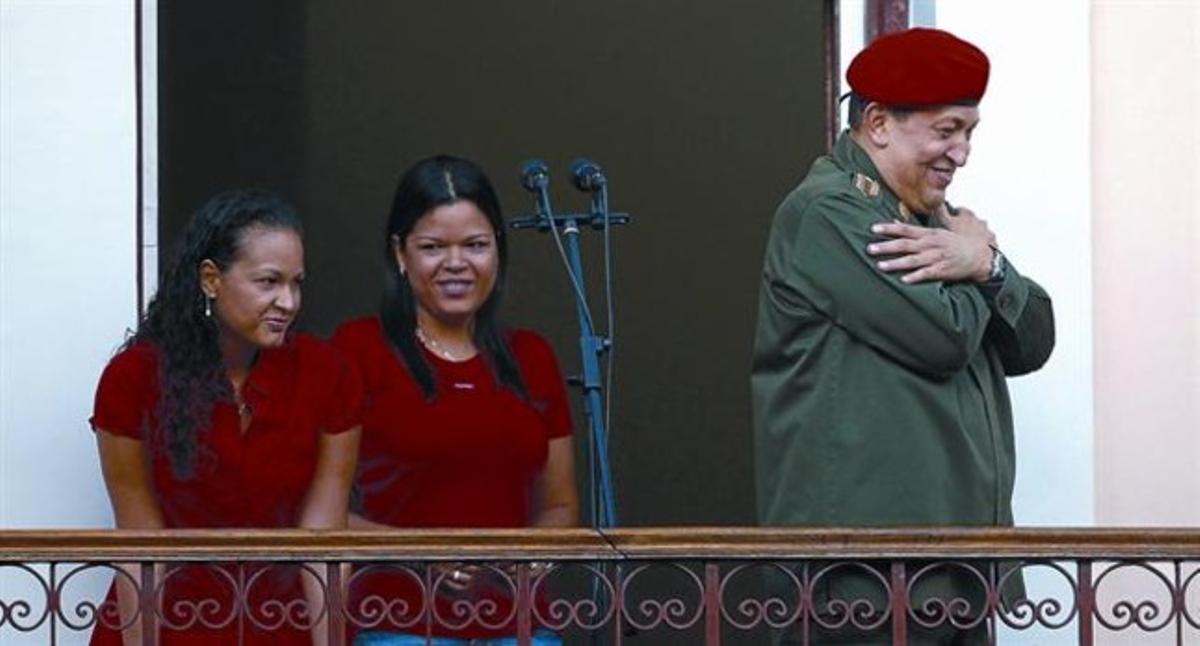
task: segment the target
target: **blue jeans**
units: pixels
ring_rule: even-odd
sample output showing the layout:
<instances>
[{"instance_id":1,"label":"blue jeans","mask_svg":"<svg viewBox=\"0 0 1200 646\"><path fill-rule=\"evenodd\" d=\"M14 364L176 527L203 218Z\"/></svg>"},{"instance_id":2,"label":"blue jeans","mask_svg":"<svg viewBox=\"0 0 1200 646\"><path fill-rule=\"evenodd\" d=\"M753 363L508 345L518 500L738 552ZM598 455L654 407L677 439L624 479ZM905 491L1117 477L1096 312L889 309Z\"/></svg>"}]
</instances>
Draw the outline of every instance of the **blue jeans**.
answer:
<instances>
[{"instance_id":1,"label":"blue jeans","mask_svg":"<svg viewBox=\"0 0 1200 646\"><path fill-rule=\"evenodd\" d=\"M464 639L445 637L431 637L427 643L425 636L405 633L381 631L365 631L358 634L353 641L353 646L518 646L517 637L509 637L474 639ZM562 646L562 641L556 634L547 630L537 630L532 634L531 646Z\"/></svg>"}]
</instances>

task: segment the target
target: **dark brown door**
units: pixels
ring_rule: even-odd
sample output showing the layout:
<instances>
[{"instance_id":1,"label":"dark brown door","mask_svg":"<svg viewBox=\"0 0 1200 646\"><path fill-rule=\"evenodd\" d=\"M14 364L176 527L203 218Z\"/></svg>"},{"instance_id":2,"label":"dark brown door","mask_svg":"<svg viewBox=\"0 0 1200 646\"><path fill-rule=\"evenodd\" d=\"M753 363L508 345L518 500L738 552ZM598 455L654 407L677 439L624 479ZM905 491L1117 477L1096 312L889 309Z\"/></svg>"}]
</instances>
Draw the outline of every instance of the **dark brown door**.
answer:
<instances>
[{"instance_id":1,"label":"dark brown door","mask_svg":"<svg viewBox=\"0 0 1200 646\"><path fill-rule=\"evenodd\" d=\"M490 171L509 214L530 211L530 200L516 182L520 162L531 156L550 161L557 209L582 209L586 201L566 181L566 164L585 154L608 169L612 208L632 214L634 222L614 232L618 353L612 450L620 523L630 525L755 523L748 376L762 247L774 208L824 146L822 3L792 0L655 0L466 2L331 2L253 3L223 0L160 5L160 236L165 254L191 208L220 187L255 185L278 189L297 204L306 222L309 272L303 324L325 334L341 319L374 311L381 280L381 231L397 174L414 160L440 151L471 157ZM567 284L550 239L533 232L514 233L508 322L539 330L551 339L567 372L578 370L577 329ZM590 290L599 309L600 248L593 233L583 245Z\"/></svg>"}]
</instances>

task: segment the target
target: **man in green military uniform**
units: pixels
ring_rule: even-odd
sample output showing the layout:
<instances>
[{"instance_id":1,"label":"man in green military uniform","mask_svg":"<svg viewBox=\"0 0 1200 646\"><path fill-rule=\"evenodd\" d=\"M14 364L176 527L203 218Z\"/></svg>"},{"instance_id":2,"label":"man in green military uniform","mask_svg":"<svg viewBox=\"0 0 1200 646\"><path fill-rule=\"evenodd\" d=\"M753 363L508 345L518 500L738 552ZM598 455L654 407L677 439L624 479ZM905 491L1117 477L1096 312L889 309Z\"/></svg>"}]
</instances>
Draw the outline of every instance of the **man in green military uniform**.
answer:
<instances>
[{"instance_id":1,"label":"man in green military uniform","mask_svg":"<svg viewBox=\"0 0 1200 646\"><path fill-rule=\"evenodd\" d=\"M763 525L848 526L1010 526L1013 522L1011 503L1015 465L1012 413L1005 378L1037 370L1047 361L1054 344L1053 310L1047 292L1015 269L984 222L967 208L949 206L945 194L956 170L966 164L988 75L988 59L979 49L941 30L915 29L879 38L853 60L847 76L852 90L850 129L840 136L832 153L816 160L806 178L782 203L774 218L764 258L752 375L759 517ZM963 595L951 582L936 589Z\"/></svg>"}]
</instances>

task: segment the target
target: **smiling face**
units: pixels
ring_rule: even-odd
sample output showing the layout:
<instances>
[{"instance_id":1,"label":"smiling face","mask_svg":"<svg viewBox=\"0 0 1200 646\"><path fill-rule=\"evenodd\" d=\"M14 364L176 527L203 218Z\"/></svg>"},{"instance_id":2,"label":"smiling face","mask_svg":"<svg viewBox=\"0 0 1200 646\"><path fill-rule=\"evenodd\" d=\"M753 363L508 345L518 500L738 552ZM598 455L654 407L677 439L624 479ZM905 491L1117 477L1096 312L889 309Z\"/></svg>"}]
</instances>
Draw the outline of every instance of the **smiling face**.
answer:
<instances>
[{"instance_id":1,"label":"smiling face","mask_svg":"<svg viewBox=\"0 0 1200 646\"><path fill-rule=\"evenodd\" d=\"M218 322L222 347L263 348L282 346L288 329L294 320L301 304L301 287L304 277L303 247L299 234L292 229L251 226L241 232L233 261L222 270L211 260L202 261L200 268L202 290L212 303L212 315Z\"/></svg>"},{"instance_id":2,"label":"smiling face","mask_svg":"<svg viewBox=\"0 0 1200 646\"><path fill-rule=\"evenodd\" d=\"M904 113L896 113L876 107L865 115L863 128L873 144L871 156L886 183L906 206L918 213L932 214L945 202L947 189L957 169L966 164L970 151L970 138L979 120L978 107L952 105Z\"/></svg>"},{"instance_id":3,"label":"smiling face","mask_svg":"<svg viewBox=\"0 0 1200 646\"><path fill-rule=\"evenodd\" d=\"M499 260L495 230L484 213L471 201L461 199L432 209L422 216L403 241L393 237L392 243L395 260L410 286L416 302L418 323L425 327L436 326L468 330L473 324L476 313L491 294L496 284Z\"/></svg>"}]
</instances>

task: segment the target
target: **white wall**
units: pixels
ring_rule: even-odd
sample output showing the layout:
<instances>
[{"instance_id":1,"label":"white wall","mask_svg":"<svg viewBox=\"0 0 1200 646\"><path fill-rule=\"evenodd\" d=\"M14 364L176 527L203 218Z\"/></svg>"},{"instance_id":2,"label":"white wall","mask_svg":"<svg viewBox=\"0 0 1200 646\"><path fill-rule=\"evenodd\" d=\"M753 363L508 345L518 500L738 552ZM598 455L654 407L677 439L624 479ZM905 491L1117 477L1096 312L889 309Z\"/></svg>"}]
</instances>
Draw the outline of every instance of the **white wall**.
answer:
<instances>
[{"instance_id":1,"label":"white wall","mask_svg":"<svg viewBox=\"0 0 1200 646\"><path fill-rule=\"evenodd\" d=\"M840 66L839 93L843 95L850 90L846 80L846 71L853 57L864 47L865 0L840 0L838 17L839 21L839 62ZM839 105L839 123L842 129L846 128L848 124L848 108L849 100L844 100Z\"/></svg>"},{"instance_id":2,"label":"white wall","mask_svg":"<svg viewBox=\"0 0 1200 646\"><path fill-rule=\"evenodd\" d=\"M982 3L965 0L942 0L936 4L936 24L983 48L992 62L991 75L969 164L957 174L949 199L970 207L987 220L1014 266L1043 285L1054 299L1058 343L1047 366L1033 375L1010 381L1017 427L1018 468L1014 507L1018 525L1088 525L1093 523L1093 468L1091 187L1089 0L1014 0Z\"/></svg>"},{"instance_id":3,"label":"white wall","mask_svg":"<svg viewBox=\"0 0 1200 646\"><path fill-rule=\"evenodd\" d=\"M87 423L98 373L136 319L134 19L132 2L125 0L58 2L27 0L0 1L0 528L111 527L111 517L98 468L94 440ZM1 594L9 600L29 583L10 570L0 573ZM94 577L73 588L72 598L97 594L104 582ZM0 632L4 644L17 642L11 627ZM47 643L45 633L26 636L30 643Z\"/></svg>"}]
</instances>

